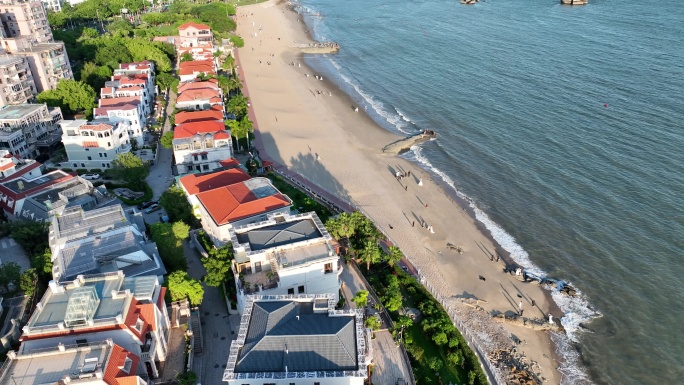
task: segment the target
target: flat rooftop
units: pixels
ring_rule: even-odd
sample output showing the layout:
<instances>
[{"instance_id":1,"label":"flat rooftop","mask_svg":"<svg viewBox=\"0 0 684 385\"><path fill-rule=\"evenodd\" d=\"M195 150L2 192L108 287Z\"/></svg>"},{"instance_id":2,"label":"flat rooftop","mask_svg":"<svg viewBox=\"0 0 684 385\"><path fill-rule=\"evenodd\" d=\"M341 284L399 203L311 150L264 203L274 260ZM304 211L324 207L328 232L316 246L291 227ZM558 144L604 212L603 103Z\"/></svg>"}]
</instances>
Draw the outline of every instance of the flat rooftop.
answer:
<instances>
[{"instance_id":1,"label":"flat rooftop","mask_svg":"<svg viewBox=\"0 0 684 385\"><path fill-rule=\"evenodd\" d=\"M77 239L111 230L129 226L131 225L121 205L114 205L88 211L84 211L77 208L72 208L64 211L60 216L53 219L52 230L56 238L66 241Z\"/></svg>"},{"instance_id":2,"label":"flat rooftop","mask_svg":"<svg viewBox=\"0 0 684 385\"><path fill-rule=\"evenodd\" d=\"M274 225L255 229L242 233L237 233L237 238L240 243L249 243L251 250L255 251L267 249L306 240L310 240L323 237L321 233L316 226L313 220L309 219L303 219L298 221L281 223Z\"/></svg>"},{"instance_id":3,"label":"flat rooftop","mask_svg":"<svg viewBox=\"0 0 684 385\"><path fill-rule=\"evenodd\" d=\"M36 112L45 107L45 104L22 104L20 105L12 105L4 106L0 111L0 120L15 120L20 119L25 116Z\"/></svg>"},{"instance_id":4,"label":"flat rooftop","mask_svg":"<svg viewBox=\"0 0 684 385\"><path fill-rule=\"evenodd\" d=\"M0 385L27 385L50 384L61 384L64 376L72 376L77 384L79 377L94 379L97 373L103 375L114 347L110 340L96 344L88 344L79 347L75 346L69 347L62 351L58 349L52 349L42 352L17 355L13 358L8 357L6 365L0 376Z\"/></svg>"},{"instance_id":5,"label":"flat rooftop","mask_svg":"<svg viewBox=\"0 0 684 385\"><path fill-rule=\"evenodd\" d=\"M4 186L16 193L21 193L44 185L46 186L54 183L59 179L69 175L61 170L57 170L52 172L38 177L33 179L28 180L23 178L20 178L3 183Z\"/></svg>"}]
</instances>

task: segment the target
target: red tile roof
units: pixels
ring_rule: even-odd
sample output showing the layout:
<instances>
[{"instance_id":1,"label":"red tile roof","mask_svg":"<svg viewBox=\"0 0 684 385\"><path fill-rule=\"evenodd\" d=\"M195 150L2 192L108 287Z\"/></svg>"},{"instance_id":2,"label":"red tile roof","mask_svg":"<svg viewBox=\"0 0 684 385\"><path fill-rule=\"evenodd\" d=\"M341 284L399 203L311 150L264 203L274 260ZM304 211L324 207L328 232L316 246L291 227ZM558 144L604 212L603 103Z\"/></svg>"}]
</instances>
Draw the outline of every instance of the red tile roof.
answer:
<instances>
[{"instance_id":1,"label":"red tile roof","mask_svg":"<svg viewBox=\"0 0 684 385\"><path fill-rule=\"evenodd\" d=\"M129 383L127 379L124 383L117 380L133 376L136 374L139 361L140 361L139 357L132 353L115 344L113 344L112 349L104 371L103 380L108 385L121 385ZM126 358L130 359L132 362L128 373L123 370Z\"/></svg>"},{"instance_id":2,"label":"red tile roof","mask_svg":"<svg viewBox=\"0 0 684 385\"><path fill-rule=\"evenodd\" d=\"M9 181L13 179L17 178L43 165L39 162L35 162L27 166L21 168L17 170L12 174L1 180L0 181L2 182ZM1 205L0 203L0 207L2 207Z\"/></svg>"},{"instance_id":3,"label":"red tile roof","mask_svg":"<svg viewBox=\"0 0 684 385\"><path fill-rule=\"evenodd\" d=\"M48 180L44 183L30 188L19 191L14 191L2 184L0 184L0 196L7 198L5 199L0 199L0 208L4 209L9 212L14 213L17 207L16 202L26 197L37 193L53 185L75 178L75 176L60 170L57 170L44 175L48 175L54 173L60 176L52 180ZM1 181L4 183L10 181L26 172L21 173L15 173ZM12 207L9 206L10 199L12 202ZM40 165L37 161L36 163Z\"/></svg>"},{"instance_id":4,"label":"red tile roof","mask_svg":"<svg viewBox=\"0 0 684 385\"><path fill-rule=\"evenodd\" d=\"M212 60L201 60L197 61L188 61L180 63L179 75L188 75L198 73L202 73L215 74L214 69L214 64Z\"/></svg>"},{"instance_id":5,"label":"red tile roof","mask_svg":"<svg viewBox=\"0 0 684 385\"><path fill-rule=\"evenodd\" d=\"M178 124L203 121L213 120L223 122L224 118L222 111L214 109L209 110L189 112L178 112L175 117L175 123Z\"/></svg>"},{"instance_id":6,"label":"red tile roof","mask_svg":"<svg viewBox=\"0 0 684 385\"><path fill-rule=\"evenodd\" d=\"M132 86L130 87L122 87L117 90L117 92L136 91L140 91L144 89L143 87L139 86Z\"/></svg>"},{"instance_id":7,"label":"red tile roof","mask_svg":"<svg viewBox=\"0 0 684 385\"><path fill-rule=\"evenodd\" d=\"M189 90L204 89L208 89L219 90L218 81L215 79L209 79L205 81L192 81L181 84L178 87L178 93L180 94L184 92Z\"/></svg>"},{"instance_id":8,"label":"red tile roof","mask_svg":"<svg viewBox=\"0 0 684 385\"><path fill-rule=\"evenodd\" d=\"M234 158L229 158L218 162L222 165L221 166L227 169L230 169L235 168L240 166L240 163Z\"/></svg>"},{"instance_id":9,"label":"red tile roof","mask_svg":"<svg viewBox=\"0 0 684 385\"><path fill-rule=\"evenodd\" d=\"M183 92L177 97L176 102L187 102L195 100L210 100L216 98L221 101L220 95L218 90L209 89L202 89L188 90Z\"/></svg>"},{"instance_id":10,"label":"red tile roof","mask_svg":"<svg viewBox=\"0 0 684 385\"><path fill-rule=\"evenodd\" d=\"M0 165L0 171L4 171L10 169L17 166L12 162L10 162L3 165Z\"/></svg>"},{"instance_id":11,"label":"red tile roof","mask_svg":"<svg viewBox=\"0 0 684 385\"><path fill-rule=\"evenodd\" d=\"M108 98L104 98L99 100L99 107L115 107L131 105L137 105L141 103L140 96L133 96L131 97L124 97Z\"/></svg>"},{"instance_id":12,"label":"red tile roof","mask_svg":"<svg viewBox=\"0 0 684 385\"><path fill-rule=\"evenodd\" d=\"M113 126L107 124L101 123L97 123L99 124L90 125L86 124L79 127L79 130L86 130L101 131L105 131L113 128Z\"/></svg>"},{"instance_id":13,"label":"red tile roof","mask_svg":"<svg viewBox=\"0 0 684 385\"><path fill-rule=\"evenodd\" d=\"M291 202L287 197L280 193L262 198L258 198L243 182L236 184L211 190L197 194L197 197L211 217L215 223L219 226L232 222L290 206Z\"/></svg>"},{"instance_id":14,"label":"red tile roof","mask_svg":"<svg viewBox=\"0 0 684 385\"><path fill-rule=\"evenodd\" d=\"M216 133L221 131L225 131L225 127L223 122L211 121L202 121L200 122L192 122L179 125L175 127L174 131L174 139L178 139L187 138L199 133L199 134L206 133Z\"/></svg>"},{"instance_id":15,"label":"red tile roof","mask_svg":"<svg viewBox=\"0 0 684 385\"><path fill-rule=\"evenodd\" d=\"M99 147L98 142L94 141L83 141L82 143L82 147L87 148L94 148Z\"/></svg>"},{"instance_id":16,"label":"red tile roof","mask_svg":"<svg viewBox=\"0 0 684 385\"><path fill-rule=\"evenodd\" d=\"M222 131L224 132L219 132L214 135L214 140L225 139L229 139L230 137L229 133L226 131Z\"/></svg>"},{"instance_id":17,"label":"red tile roof","mask_svg":"<svg viewBox=\"0 0 684 385\"><path fill-rule=\"evenodd\" d=\"M241 169L232 169L228 170L206 174L191 174L180 178L180 182L189 195L195 195L202 192L242 182L251 179L251 176Z\"/></svg>"},{"instance_id":18,"label":"red tile roof","mask_svg":"<svg viewBox=\"0 0 684 385\"><path fill-rule=\"evenodd\" d=\"M192 27L193 28L200 30L209 30L211 29L208 25L204 24L196 23L192 22L188 22L178 27L179 30L184 30Z\"/></svg>"},{"instance_id":19,"label":"red tile roof","mask_svg":"<svg viewBox=\"0 0 684 385\"><path fill-rule=\"evenodd\" d=\"M133 298L126 317L125 324L130 330L140 341L144 343L146 333L150 331L156 331L155 312L155 304L144 304L134 298ZM139 318L144 322L140 333L136 328L136 324Z\"/></svg>"},{"instance_id":20,"label":"red tile roof","mask_svg":"<svg viewBox=\"0 0 684 385\"><path fill-rule=\"evenodd\" d=\"M166 306L165 301L165 296L167 289L167 288L162 286L160 289L159 297L157 301L157 307L161 310L163 309L161 308Z\"/></svg>"}]
</instances>

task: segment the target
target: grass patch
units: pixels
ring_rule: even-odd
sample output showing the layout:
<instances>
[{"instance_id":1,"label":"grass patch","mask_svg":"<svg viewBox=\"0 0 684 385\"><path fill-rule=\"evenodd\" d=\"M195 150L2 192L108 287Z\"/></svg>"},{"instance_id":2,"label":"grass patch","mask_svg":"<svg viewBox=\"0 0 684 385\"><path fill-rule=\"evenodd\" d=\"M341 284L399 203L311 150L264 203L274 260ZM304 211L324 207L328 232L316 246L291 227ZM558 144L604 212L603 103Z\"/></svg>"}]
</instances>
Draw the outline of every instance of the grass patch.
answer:
<instances>
[{"instance_id":1,"label":"grass patch","mask_svg":"<svg viewBox=\"0 0 684 385\"><path fill-rule=\"evenodd\" d=\"M281 177L270 172L267 176L272 182L274 186L284 194L288 196L292 199L294 207L298 209L301 212L306 212L315 211L324 224L332 214L326 207L310 197L304 192L293 186Z\"/></svg>"}]
</instances>

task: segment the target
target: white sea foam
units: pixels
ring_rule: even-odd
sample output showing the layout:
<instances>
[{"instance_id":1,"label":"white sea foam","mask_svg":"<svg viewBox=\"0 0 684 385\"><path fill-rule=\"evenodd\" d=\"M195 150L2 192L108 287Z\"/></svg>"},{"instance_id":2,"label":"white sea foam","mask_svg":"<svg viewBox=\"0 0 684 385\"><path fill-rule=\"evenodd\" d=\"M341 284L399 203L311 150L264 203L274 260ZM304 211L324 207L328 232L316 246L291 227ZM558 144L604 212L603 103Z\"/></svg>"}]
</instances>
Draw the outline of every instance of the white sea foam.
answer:
<instances>
[{"instance_id":1,"label":"white sea foam","mask_svg":"<svg viewBox=\"0 0 684 385\"><path fill-rule=\"evenodd\" d=\"M514 237L508 233L491 219L476 204L472 199L460 191L449 176L430 162L423 153L422 146L412 146L411 151L404 155L407 159L416 161L429 171L440 176L444 182L452 188L460 198L467 202L474 211L477 220L481 222L490 233L496 242L505 250L509 252L512 259L526 269L529 273L545 278L547 274L530 260L529 255L516 241ZM576 295L572 297L568 296L549 286L548 290L552 290L552 297L565 315L561 318L561 323L565 329L568 336L572 341L577 341L578 333L584 330L580 325L602 315L589 307L586 297L574 286L573 287L576 291Z\"/></svg>"},{"instance_id":2,"label":"white sea foam","mask_svg":"<svg viewBox=\"0 0 684 385\"><path fill-rule=\"evenodd\" d=\"M577 385L590 384L592 383L589 376L581 362L581 358L579 353L567 336L563 333L551 332L550 336L557 350L557 354L562 358L558 370L561 374L561 385Z\"/></svg>"}]
</instances>

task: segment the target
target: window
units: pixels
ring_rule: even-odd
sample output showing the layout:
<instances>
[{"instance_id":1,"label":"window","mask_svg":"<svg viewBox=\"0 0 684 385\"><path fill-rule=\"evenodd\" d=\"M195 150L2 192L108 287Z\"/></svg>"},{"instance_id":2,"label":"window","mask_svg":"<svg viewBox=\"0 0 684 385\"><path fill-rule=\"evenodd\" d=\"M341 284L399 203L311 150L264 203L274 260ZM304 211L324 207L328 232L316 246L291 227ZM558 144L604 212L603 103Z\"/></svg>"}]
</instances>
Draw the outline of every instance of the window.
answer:
<instances>
[{"instance_id":1,"label":"window","mask_svg":"<svg viewBox=\"0 0 684 385\"><path fill-rule=\"evenodd\" d=\"M300 293L300 294L305 292L305 286L302 285L298 287L298 293Z\"/></svg>"},{"instance_id":2,"label":"window","mask_svg":"<svg viewBox=\"0 0 684 385\"><path fill-rule=\"evenodd\" d=\"M208 160L208 155L206 154L202 154L201 159L204 160Z\"/></svg>"},{"instance_id":3,"label":"window","mask_svg":"<svg viewBox=\"0 0 684 385\"><path fill-rule=\"evenodd\" d=\"M138 333L142 333L143 328L144 324L144 321L139 317L136 323L135 328Z\"/></svg>"},{"instance_id":4,"label":"window","mask_svg":"<svg viewBox=\"0 0 684 385\"><path fill-rule=\"evenodd\" d=\"M91 156L89 156L87 157L89 161L92 160Z\"/></svg>"},{"instance_id":5,"label":"window","mask_svg":"<svg viewBox=\"0 0 684 385\"><path fill-rule=\"evenodd\" d=\"M106 166L107 168L106 163L102 163L101 166L102 164L102 168L106 168Z\"/></svg>"},{"instance_id":6,"label":"window","mask_svg":"<svg viewBox=\"0 0 684 385\"><path fill-rule=\"evenodd\" d=\"M294 288L289 288L288 291L288 295L293 295L294 293Z\"/></svg>"},{"instance_id":7,"label":"window","mask_svg":"<svg viewBox=\"0 0 684 385\"><path fill-rule=\"evenodd\" d=\"M78 164L77 163L73 163L73 167L76 168L78 167Z\"/></svg>"},{"instance_id":8,"label":"window","mask_svg":"<svg viewBox=\"0 0 684 385\"><path fill-rule=\"evenodd\" d=\"M262 271L262 269L261 262L255 262L254 269L256 273L257 271L257 273Z\"/></svg>"},{"instance_id":9,"label":"window","mask_svg":"<svg viewBox=\"0 0 684 385\"><path fill-rule=\"evenodd\" d=\"M81 167L84 168L86 167L84 163L81 163Z\"/></svg>"},{"instance_id":10,"label":"window","mask_svg":"<svg viewBox=\"0 0 684 385\"><path fill-rule=\"evenodd\" d=\"M89 151L90 149L89 148L85 148L85 151Z\"/></svg>"},{"instance_id":11,"label":"window","mask_svg":"<svg viewBox=\"0 0 684 385\"><path fill-rule=\"evenodd\" d=\"M132 366L132 360L128 357L126 357L124 364L122 367L119 367L121 370L128 374L129 373Z\"/></svg>"},{"instance_id":12,"label":"window","mask_svg":"<svg viewBox=\"0 0 684 385\"><path fill-rule=\"evenodd\" d=\"M111 146L111 142L107 142L107 146L110 147Z\"/></svg>"},{"instance_id":13,"label":"window","mask_svg":"<svg viewBox=\"0 0 684 385\"><path fill-rule=\"evenodd\" d=\"M209 165L205 164L203 165L202 166L203 170L208 171L209 169Z\"/></svg>"},{"instance_id":14,"label":"window","mask_svg":"<svg viewBox=\"0 0 684 385\"><path fill-rule=\"evenodd\" d=\"M78 347L81 347L88 346L88 344L87 339L78 339L75 341Z\"/></svg>"},{"instance_id":15,"label":"window","mask_svg":"<svg viewBox=\"0 0 684 385\"><path fill-rule=\"evenodd\" d=\"M104 153L104 157L107 158L108 156L108 154L106 153Z\"/></svg>"},{"instance_id":16,"label":"window","mask_svg":"<svg viewBox=\"0 0 684 385\"><path fill-rule=\"evenodd\" d=\"M324 273L327 274L331 273L333 272L333 268L332 263L326 263L324 266Z\"/></svg>"}]
</instances>

